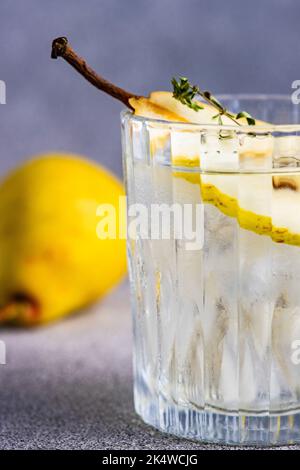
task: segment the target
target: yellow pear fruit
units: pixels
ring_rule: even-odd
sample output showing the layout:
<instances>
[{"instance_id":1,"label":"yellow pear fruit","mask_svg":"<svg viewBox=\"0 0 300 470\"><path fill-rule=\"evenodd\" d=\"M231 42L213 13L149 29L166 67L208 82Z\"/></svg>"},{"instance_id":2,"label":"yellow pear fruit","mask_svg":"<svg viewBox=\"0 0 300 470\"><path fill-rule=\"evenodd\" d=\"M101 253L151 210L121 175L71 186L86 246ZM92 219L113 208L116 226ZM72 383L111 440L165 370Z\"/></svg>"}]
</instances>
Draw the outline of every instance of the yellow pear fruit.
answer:
<instances>
[{"instance_id":1,"label":"yellow pear fruit","mask_svg":"<svg viewBox=\"0 0 300 470\"><path fill-rule=\"evenodd\" d=\"M126 271L126 255L125 240L118 237L114 239L100 239L97 235L97 226L100 220L96 209L102 204L110 204L115 208L117 224L119 221L119 197L124 195L123 187L120 181L102 167L86 159L70 154L47 154L26 162L7 176L0 185L0 321L23 325L35 325L51 321L87 305L100 298L122 278Z\"/></svg>"}]
</instances>

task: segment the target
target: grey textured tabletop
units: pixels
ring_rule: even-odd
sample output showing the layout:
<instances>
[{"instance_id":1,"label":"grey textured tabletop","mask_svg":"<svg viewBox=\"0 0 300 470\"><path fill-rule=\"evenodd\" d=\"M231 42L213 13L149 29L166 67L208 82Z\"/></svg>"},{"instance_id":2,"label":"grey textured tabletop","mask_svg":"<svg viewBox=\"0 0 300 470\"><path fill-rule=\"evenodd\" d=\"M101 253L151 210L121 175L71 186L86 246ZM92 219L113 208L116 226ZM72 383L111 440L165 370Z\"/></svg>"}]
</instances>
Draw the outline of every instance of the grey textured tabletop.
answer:
<instances>
[{"instance_id":1,"label":"grey textured tabletop","mask_svg":"<svg viewBox=\"0 0 300 470\"><path fill-rule=\"evenodd\" d=\"M6 343L7 356L6 365L0 365L1 382L0 391L1 415L0 448L5 449L174 449L222 449L218 446L203 445L163 434L144 424L134 412L132 394L131 339L131 327L128 285L126 282L99 304L87 311L46 327L32 330L1 330L0 339Z\"/></svg>"}]
</instances>

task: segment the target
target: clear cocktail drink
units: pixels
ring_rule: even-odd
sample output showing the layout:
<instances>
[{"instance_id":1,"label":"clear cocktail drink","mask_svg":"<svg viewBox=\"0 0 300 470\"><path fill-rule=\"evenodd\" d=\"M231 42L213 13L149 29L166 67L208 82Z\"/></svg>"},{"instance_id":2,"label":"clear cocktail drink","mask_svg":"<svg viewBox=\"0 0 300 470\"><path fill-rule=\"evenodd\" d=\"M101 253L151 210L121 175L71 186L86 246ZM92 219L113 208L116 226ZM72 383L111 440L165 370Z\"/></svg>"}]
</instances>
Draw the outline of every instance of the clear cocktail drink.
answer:
<instances>
[{"instance_id":1,"label":"clear cocktail drink","mask_svg":"<svg viewBox=\"0 0 300 470\"><path fill-rule=\"evenodd\" d=\"M300 441L300 151L299 126L276 125L253 130L250 126L233 127L227 126L182 124L145 119L126 113L122 115L124 166L127 186L129 235L128 244L134 328L135 407L145 421L163 430L185 437L217 442L267 445ZM227 99L230 108L246 108L259 117L273 121L299 122L293 105L285 98L267 98L231 97ZM168 217L167 230L162 225Z\"/></svg>"}]
</instances>

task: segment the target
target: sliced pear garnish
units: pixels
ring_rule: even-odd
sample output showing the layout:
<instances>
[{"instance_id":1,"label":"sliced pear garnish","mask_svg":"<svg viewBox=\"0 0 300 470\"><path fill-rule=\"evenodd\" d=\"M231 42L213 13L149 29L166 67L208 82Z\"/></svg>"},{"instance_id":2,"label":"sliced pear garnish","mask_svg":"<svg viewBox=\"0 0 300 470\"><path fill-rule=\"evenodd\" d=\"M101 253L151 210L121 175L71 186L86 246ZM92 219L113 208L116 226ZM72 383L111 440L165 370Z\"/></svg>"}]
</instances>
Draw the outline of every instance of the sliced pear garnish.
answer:
<instances>
[{"instance_id":1,"label":"sliced pear garnish","mask_svg":"<svg viewBox=\"0 0 300 470\"><path fill-rule=\"evenodd\" d=\"M141 97L135 98L137 97L133 97L129 99L129 104L133 107L135 115L141 116L147 118L162 120L184 122L188 122L188 120L178 114L176 114L173 110L163 106L163 102L161 105L159 102L154 102L149 98Z\"/></svg>"},{"instance_id":2,"label":"sliced pear garnish","mask_svg":"<svg viewBox=\"0 0 300 470\"><path fill-rule=\"evenodd\" d=\"M161 91L153 91L149 96L150 102L163 108L167 109L175 114L184 118L187 122L201 124L217 124L216 120L212 118L216 116L217 112L215 108L207 103L202 102L195 100L194 101L202 107L199 111L195 111L174 98L171 92ZM222 116L222 120L224 125L234 125L234 122L226 116Z\"/></svg>"},{"instance_id":3,"label":"sliced pear garnish","mask_svg":"<svg viewBox=\"0 0 300 470\"><path fill-rule=\"evenodd\" d=\"M129 103L133 107L135 114L140 116L165 120L194 123L199 124L218 124L214 118L217 113L216 109L211 105L205 102L193 100L203 108L198 111L193 110L174 98L172 92L162 91L155 91L150 94L148 98L143 97L135 98L136 97L130 98ZM234 121L224 114L222 118L223 125L238 126ZM256 120L255 126L270 126L270 124L260 120ZM242 125L247 125L247 121L246 118L241 118L238 122Z\"/></svg>"}]
</instances>

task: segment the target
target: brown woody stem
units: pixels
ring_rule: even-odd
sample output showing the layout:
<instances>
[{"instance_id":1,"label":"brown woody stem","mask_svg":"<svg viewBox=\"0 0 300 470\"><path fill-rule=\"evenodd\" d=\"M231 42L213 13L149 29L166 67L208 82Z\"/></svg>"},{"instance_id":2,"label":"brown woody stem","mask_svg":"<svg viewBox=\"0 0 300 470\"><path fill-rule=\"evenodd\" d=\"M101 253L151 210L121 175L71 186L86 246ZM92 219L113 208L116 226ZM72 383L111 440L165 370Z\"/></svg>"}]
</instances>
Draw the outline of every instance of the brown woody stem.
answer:
<instances>
[{"instance_id":1,"label":"brown woody stem","mask_svg":"<svg viewBox=\"0 0 300 470\"><path fill-rule=\"evenodd\" d=\"M83 58L79 57L69 44L66 37L60 37L53 40L52 47L51 58L56 59L60 56L73 67L88 81L97 88L113 97L121 102L131 109L133 109L129 102L130 98L134 97L138 98L139 96L132 93L128 92L123 89L118 87L101 76L96 73L92 68L90 68Z\"/></svg>"}]
</instances>

